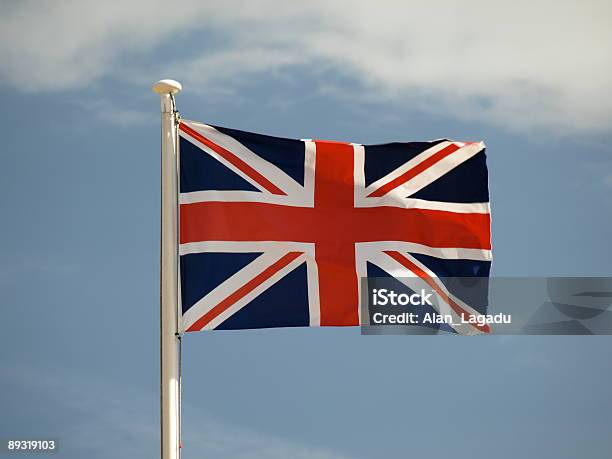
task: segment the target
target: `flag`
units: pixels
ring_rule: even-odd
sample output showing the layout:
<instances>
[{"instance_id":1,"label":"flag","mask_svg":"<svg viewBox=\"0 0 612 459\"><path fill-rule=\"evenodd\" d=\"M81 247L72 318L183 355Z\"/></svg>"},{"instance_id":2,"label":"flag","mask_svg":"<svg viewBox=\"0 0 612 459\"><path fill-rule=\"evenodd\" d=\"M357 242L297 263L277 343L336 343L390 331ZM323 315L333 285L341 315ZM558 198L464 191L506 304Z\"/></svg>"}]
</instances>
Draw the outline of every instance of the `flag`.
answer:
<instances>
[{"instance_id":1,"label":"flag","mask_svg":"<svg viewBox=\"0 0 612 459\"><path fill-rule=\"evenodd\" d=\"M321 140L296 140L269 136L182 120L179 125L179 214L180 289L183 331L308 326L354 326L362 324L360 301L361 278L369 276L391 276L413 288L418 281L442 294L441 313L477 315L485 313L453 295L441 279L450 276L459 277L488 276L491 262L490 214L485 147L482 142L459 142L444 140L367 145ZM488 331L487 325L453 325L453 331L469 334Z\"/></svg>"}]
</instances>

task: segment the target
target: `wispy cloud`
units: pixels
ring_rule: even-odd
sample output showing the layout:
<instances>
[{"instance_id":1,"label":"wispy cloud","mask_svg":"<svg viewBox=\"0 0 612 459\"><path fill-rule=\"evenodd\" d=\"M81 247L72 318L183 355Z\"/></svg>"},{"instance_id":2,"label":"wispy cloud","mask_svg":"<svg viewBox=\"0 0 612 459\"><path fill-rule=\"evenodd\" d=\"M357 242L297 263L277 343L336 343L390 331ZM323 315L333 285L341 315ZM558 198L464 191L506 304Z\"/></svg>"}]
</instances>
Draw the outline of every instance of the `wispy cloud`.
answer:
<instances>
[{"instance_id":1,"label":"wispy cloud","mask_svg":"<svg viewBox=\"0 0 612 459\"><path fill-rule=\"evenodd\" d=\"M612 30L609 26L612 4L604 0L578 1L521 0L503 3L480 0L460 3L450 0L427 2L353 2L346 0L281 3L273 0L245 1L185 1L170 9L167 2L122 1L119 9L100 2L78 1L46 3L20 2L4 8L0 36L2 58L0 73L7 83L24 90L62 90L85 86L101 78L151 80L151 65L141 66L143 59L150 58L164 44L164 64L152 65L159 70L176 69L172 73L194 87L217 86L230 87L253 75L291 70L316 74L322 67L349 76L362 86L361 93L401 103L409 102L419 108L465 119L477 119L524 131L544 128L559 132L593 132L609 130L612 118ZM190 44L169 52L169 43L190 36ZM205 39L214 37L214 47Z\"/></svg>"},{"instance_id":2,"label":"wispy cloud","mask_svg":"<svg viewBox=\"0 0 612 459\"><path fill-rule=\"evenodd\" d=\"M12 399L39 400L40 417L52 421L52 425L48 425L40 419L36 420L38 429L46 429L58 435L59 449L65 457L73 457L77 454L87 453L87 458L109 457L109 450L120 449L125 456L137 459L148 457L156 450L152 445L158 442L159 430L150 417L149 403L153 403L153 395L149 401L144 393L129 385L92 377L64 368L37 368L11 364L9 370L4 368L0 369L0 379L4 395Z\"/></svg>"},{"instance_id":3,"label":"wispy cloud","mask_svg":"<svg viewBox=\"0 0 612 459\"><path fill-rule=\"evenodd\" d=\"M152 112L147 112L135 109L125 108L116 104L114 105L101 98L96 100L79 103L82 107L102 121L120 127L130 127L150 124L154 124L158 122L158 115Z\"/></svg>"},{"instance_id":4,"label":"wispy cloud","mask_svg":"<svg viewBox=\"0 0 612 459\"><path fill-rule=\"evenodd\" d=\"M66 433L58 440L64 452L85 453L91 458L112 456L114 451L121 451L121 456L135 459L149 457L157 449L159 442L159 427L156 419L151 418L151 406L157 406L158 397L132 385L102 378L95 378L70 370L55 368L33 368L13 364L0 368L0 380L4 395L12 398L47 399L58 410L51 415L56 419L52 430ZM346 455L324 448L307 446L212 418L194 408L189 418L183 420L184 447L189 451L189 457L212 457L220 459L351 459ZM7 387L18 388L19 393L7 394ZM48 408L43 405L39 407L43 412Z\"/></svg>"},{"instance_id":5,"label":"wispy cloud","mask_svg":"<svg viewBox=\"0 0 612 459\"><path fill-rule=\"evenodd\" d=\"M189 419L185 421L184 446L191 452L198 452L197 456L225 459L351 459L347 456L335 451L323 448L303 445L275 437L259 433L237 426L212 420L201 415L196 419Z\"/></svg>"}]
</instances>

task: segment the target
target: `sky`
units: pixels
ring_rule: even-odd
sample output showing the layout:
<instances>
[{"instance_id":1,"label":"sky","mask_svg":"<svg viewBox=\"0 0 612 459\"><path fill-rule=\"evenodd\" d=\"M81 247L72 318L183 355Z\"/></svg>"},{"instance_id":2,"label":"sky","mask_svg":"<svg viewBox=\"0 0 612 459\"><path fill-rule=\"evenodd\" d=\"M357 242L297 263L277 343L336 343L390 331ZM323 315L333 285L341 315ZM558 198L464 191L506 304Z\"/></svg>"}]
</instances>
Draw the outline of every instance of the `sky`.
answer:
<instances>
[{"instance_id":1,"label":"sky","mask_svg":"<svg viewBox=\"0 0 612 459\"><path fill-rule=\"evenodd\" d=\"M611 276L612 98L612 6L604 1L428 2L362 2L184 1L170 7L167 2L3 2L0 20L0 122L2 138L0 178L0 437L56 437L62 458L155 457L159 446L158 354L159 186L159 99L149 88L158 78L175 78L185 86L177 101L182 117L223 126L292 138L323 138L368 143L433 139L484 140L487 145L493 224L493 273L499 276ZM237 331L189 334L185 339L183 360L184 458L266 458L364 459L386 457L607 458L612 447L609 432L612 411L610 341L609 337L449 337L361 336L358 328Z\"/></svg>"}]
</instances>

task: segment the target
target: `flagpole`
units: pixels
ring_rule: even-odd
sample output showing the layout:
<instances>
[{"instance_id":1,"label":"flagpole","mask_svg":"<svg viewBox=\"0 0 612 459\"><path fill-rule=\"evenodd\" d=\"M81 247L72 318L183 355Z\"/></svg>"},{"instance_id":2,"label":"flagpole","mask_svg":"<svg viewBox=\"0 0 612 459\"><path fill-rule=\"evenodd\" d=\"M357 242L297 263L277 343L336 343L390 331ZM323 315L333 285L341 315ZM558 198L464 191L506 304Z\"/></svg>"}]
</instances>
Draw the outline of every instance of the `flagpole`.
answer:
<instances>
[{"instance_id":1,"label":"flagpole","mask_svg":"<svg viewBox=\"0 0 612 459\"><path fill-rule=\"evenodd\" d=\"M173 80L160 80L152 88L155 93L159 94L161 102L161 234L160 267L160 387L161 410L160 415L161 439L161 459L180 459L180 377L179 362L180 340L178 318L178 224L177 141L177 114L174 96L182 90L181 84Z\"/></svg>"}]
</instances>

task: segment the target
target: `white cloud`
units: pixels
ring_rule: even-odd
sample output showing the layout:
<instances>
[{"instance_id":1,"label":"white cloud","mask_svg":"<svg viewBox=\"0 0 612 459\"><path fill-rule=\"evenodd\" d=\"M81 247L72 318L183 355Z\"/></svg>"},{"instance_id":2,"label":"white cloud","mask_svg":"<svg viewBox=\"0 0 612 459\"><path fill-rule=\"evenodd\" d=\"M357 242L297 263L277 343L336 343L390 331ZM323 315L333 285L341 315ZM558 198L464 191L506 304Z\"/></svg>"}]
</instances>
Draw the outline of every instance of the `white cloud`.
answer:
<instances>
[{"instance_id":1,"label":"white cloud","mask_svg":"<svg viewBox=\"0 0 612 459\"><path fill-rule=\"evenodd\" d=\"M401 1L356 2L347 0L298 2L258 1L216 1L148 2L140 1L122 1L110 6L108 2L63 1L45 4L20 2L4 8L0 26L0 74L7 83L29 91L67 89L87 85L105 77L142 82L150 80L152 68L137 63L158 49L156 71L175 69L172 73L192 87L231 87L255 74L278 73L291 66L307 73L331 68L360 82L369 97L407 102L423 109L467 119L479 119L517 129L547 128L567 132L592 132L609 130L612 119L612 29L612 4L606 0L574 1L521 0L510 2L434 0L426 3ZM204 35L195 33L187 49L177 49L176 57L170 57L171 46L165 46L163 56L157 46L171 44L175 38L203 30L214 44L197 39Z\"/></svg>"}]
</instances>

